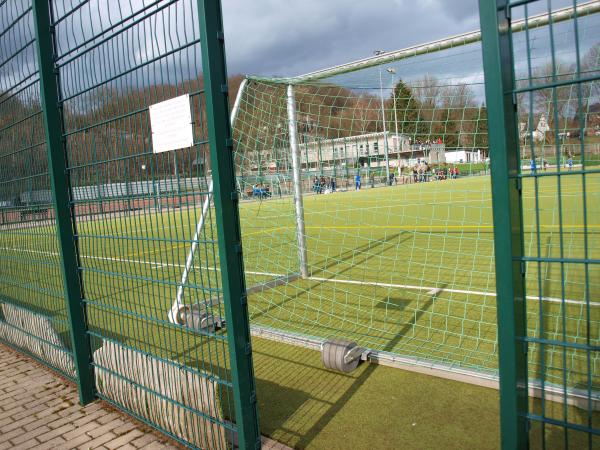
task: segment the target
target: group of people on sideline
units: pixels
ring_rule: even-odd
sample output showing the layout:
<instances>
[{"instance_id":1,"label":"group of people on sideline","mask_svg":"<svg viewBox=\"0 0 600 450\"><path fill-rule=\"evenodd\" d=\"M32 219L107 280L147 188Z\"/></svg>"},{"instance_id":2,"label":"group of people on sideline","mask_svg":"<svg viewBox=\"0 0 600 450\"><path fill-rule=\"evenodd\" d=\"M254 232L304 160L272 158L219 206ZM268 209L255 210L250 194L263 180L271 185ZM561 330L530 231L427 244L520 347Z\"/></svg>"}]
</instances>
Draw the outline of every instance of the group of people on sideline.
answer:
<instances>
[{"instance_id":1,"label":"group of people on sideline","mask_svg":"<svg viewBox=\"0 0 600 450\"><path fill-rule=\"evenodd\" d=\"M532 173L536 173L538 169L537 163L536 159L532 158L530 160L530 170ZM573 166L573 159L570 155L565 163L565 167L570 171L572 170ZM541 163L541 167L544 172L549 168L549 163L546 159L542 159Z\"/></svg>"},{"instance_id":2,"label":"group of people on sideline","mask_svg":"<svg viewBox=\"0 0 600 450\"><path fill-rule=\"evenodd\" d=\"M313 191L317 193L317 194L321 194L331 192L336 192L336 182L335 178L321 176L320 178L315 175L313 182Z\"/></svg>"},{"instance_id":3,"label":"group of people on sideline","mask_svg":"<svg viewBox=\"0 0 600 450\"><path fill-rule=\"evenodd\" d=\"M409 175L408 182L412 181L413 183L453 179L457 179L461 173L457 166L442 166L435 168L431 167L425 160L412 166L407 168ZM403 183L407 182L406 179L402 180L402 173L403 167L399 168L398 177L392 171L389 176L388 185L397 184L399 178ZM357 172L354 179L355 190L360 190L362 186L362 179L360 173ZM374 175L371 173L371 185L374 186Z\"/></svg>"},{"instance_id":4,"label":"group of people on sideline","mask_svg":"<svg viewBox=\"0 0 600 450\"><path fill-rule=\"evenodd\" d=\"M258 184L254 185L253 184L251 193L253 197L258 198L270 198L272 194L271 194L269 186L265 186L261 183Z\"/></svg>"},{"instance_id":5,"label":"group of people on sideline","mask_svg":"<svg viewBox=\"0 0 600 450\"><path fill-rule=\"evenodd\" d=\"M433 169L426 161L422 161L410 168L412 176L412 181L416 183L421 182L435 181L451 179L456 179L460 174L460 169L456 166L441 166Z\"/></svg>"},{"instance_id":6,"label":"group of people on sideline","mask_svg":"<svg viewBox=\"0 0 600 450\"><path fill-rule=\"evenodd\" d=\"M360 190L362 186L362 182L360 173L358 172L357 172L354 178L355 182L355 190ZM394 173L392 171L389 175L389 179L387 180L387 184L390 185L397 184L397 181ZM372 187L374 187L375 183L375 178L374 174L371 174L370 179L371 188Z\"/></svg>"}]
</instances>

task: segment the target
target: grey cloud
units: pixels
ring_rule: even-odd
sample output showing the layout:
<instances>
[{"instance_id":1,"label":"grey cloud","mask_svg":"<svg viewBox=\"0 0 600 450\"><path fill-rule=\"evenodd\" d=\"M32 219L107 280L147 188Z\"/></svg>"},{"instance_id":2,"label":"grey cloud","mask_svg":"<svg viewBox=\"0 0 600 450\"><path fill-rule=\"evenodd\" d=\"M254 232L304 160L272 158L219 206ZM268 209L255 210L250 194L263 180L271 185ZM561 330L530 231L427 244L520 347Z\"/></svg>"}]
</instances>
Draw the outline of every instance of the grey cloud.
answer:
<instances>
[{"instance_id":1,"label":"grey cloud","mask_svg":"<svg viewBox=\"0 0 600 450\"><path fill-rule=\"evenodd\" d=\"M479 15L478 0L373 0L369 1L347 0L306 0L302 1L276 0L223 0L229 72L265 75L292 76L370 56L375 49L395 50L461 33L479 29ZM535 2L529 8L529 15L547 12L548 2ZM572 5L572 0L553 0L549 6L554 9ZM522 16L524 12L522 7L514 11L515 16Z\"/></svg>"},{"instance_id":2,"label":"grey cloud","mask_svg":"<svg viewBox=\"0 0 600 450\"><path fill-rule=\"evenodd\" d=\"M249 1L237 0L223 0L229 69L230 73L251 73L265 75L294 75L368 56L376 49L392 50L441 38L455 34L479 28L477 0L464 0L448 2L441 0L380 0L376 2L351 2L340 0L291 2L264 0Z\"/></svg>"}]
</instances>

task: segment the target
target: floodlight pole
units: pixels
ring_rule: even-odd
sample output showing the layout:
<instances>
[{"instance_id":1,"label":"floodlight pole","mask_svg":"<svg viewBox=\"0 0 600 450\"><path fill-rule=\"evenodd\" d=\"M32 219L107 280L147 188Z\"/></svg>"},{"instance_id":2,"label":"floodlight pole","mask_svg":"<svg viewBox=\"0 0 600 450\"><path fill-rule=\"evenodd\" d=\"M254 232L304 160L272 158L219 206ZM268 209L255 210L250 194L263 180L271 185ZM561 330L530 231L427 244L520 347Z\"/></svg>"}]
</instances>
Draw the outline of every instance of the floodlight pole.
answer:
<instances>
[{"instance_id":1,"label":"floodlight pole","mask_svg":"<svg viewBox=\"0 0 600 450\"><path fill-rule=\"evenodd\" d=\"M383 126L384 144L384 149L386 165L386 185L390 185L389 166L389 152L387 140L387 135L384 105L383 87L382 80L382 74L381 67L379 67L380 92L381 104L381 110ZM380 55L383 51L378 50L374 52L376 55Z\"/></svg>"},{"instance_id":2,"label":"floodlight pole","mask_svg":"<svg viewBox=\"0 0 600 450\"><path fill-rule=\"evenodd\" d=\"M289 132L290 149L292 154L294 197L296 216L298 249L300 268L300 274L303 279L309 276L308 270L306 237L305 232L304 211L302 194L301 165L300 154L298 142L296 108L294 89L292 85L288 85L287 94L287 108Z\"/></svg>"}]
</instances>

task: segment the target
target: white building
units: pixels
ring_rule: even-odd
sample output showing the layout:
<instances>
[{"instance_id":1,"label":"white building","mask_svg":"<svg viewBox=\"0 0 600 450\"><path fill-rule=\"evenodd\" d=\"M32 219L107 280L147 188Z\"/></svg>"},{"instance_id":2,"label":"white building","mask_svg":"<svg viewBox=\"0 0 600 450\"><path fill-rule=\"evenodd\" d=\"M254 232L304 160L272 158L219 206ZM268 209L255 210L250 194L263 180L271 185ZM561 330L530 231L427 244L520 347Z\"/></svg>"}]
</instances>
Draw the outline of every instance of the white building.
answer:
<instances>
[{"instance_id":1,"label":"white building","mask_svg":"<svg viewBox=\"0 0 600 450\"><path fill-rule=\"evenodd\" d=\"M398 155L410 153L411 148L408 136L389 132L378 132L354 136L332 139L316 138L300 145L302 168L317 168L321 165L327 166L340 165L355 165L358 161L360 165L385 166L385 153L386 137L388 148L388 159L398 159Z\"/></svg>"},{"instance_id":2,"label":"white building","mask_svg":"<svg viewBox=\"0 0 600 450\"><path fill-rule=\"evenodd\" d=\"M482 157L480 150L476 152L463 150L447 151L444 143L411 143L411 139L406 135L388 131L384 132L368 133L354 136L330 139L319 137L304 135L299 145L302 170L309 171L331 170L335 167L354 167L358 166L375 168L380 167L385 167L385 147L387 138L387 150L390 167L405 167L424 160L432 164L448 162L480 162ZM291 155L288 147L277 147L276 149L250 152L247 156L252 163L250 167L253 172L272 173L291 170Z\"/></svg>"},{"instance_id":3,"label":"white building","mask_svg":"<svg viewBox=\"0 0 600 450\"><path fill-rule=\"evenodd\" d=\"M462 150L456 150L452 151L445 151L445 163L479 163L484 161L484 159L481 150L474 151Z\"/></svg>"}]
</instances>

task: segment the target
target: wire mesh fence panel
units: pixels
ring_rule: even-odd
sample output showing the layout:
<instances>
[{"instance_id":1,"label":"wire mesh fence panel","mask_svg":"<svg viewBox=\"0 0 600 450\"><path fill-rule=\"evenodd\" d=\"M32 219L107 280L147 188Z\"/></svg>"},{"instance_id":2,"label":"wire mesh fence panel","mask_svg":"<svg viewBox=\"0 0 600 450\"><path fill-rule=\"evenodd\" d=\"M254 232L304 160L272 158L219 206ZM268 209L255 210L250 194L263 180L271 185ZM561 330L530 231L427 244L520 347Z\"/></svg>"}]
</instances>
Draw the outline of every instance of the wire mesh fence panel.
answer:
<instances>
[{"instance_id":1,"label":"wire mesh fence panel","mask_svg":"<svg viewBox=\"0 0 600 450\"><path fill-rule=\"evenodd\" d=\"M494 260L494 229L489 172L488 119L479 33L470 33L288 79L249 77L239 96L240 107L234 131L237 181L242 198L241 215L251 317L254 333L315 347L331 338L351 340L379 354L377 359L436 367L478 378L498 376L496 286ZM547 95L536 104L536 113L521 125L523 155L535 152L538 166L546 176L571 159L578 168L584 158L591 171L598 167L598 138L594 135L597 82L592 80L585 90L566 88L558 100ZM543 304L546 317L546 332L580 343L597 338L599 321L593 305L586 317L586 289L597 289L597 278L572 268L564 278L557 266L527 277L527 330L534 335L542 325L534 318ZM556 239L564 227L571 233L563 248L573 254L598 246L589 235L584 243L581 217L581 183L565 180L560 195L570 195L573 200L560 214L557 205L558 185L547 184L543 195L524 193L524 209L541 211L540 228L530 221L524 224L527 248L535 249L538 228L547 239ZM597 355L574 350L565 356L559 348L545 348L545 363L534 344L527 355L531 379L543 368L546 377L531 386L569 395L569 403L588 394L581 384L589 382L595 403L598 397ZM570 7L535 16L536 41L554 28L556 52L566 57L574 47ZM581 59L594 71L600 34L598 4L586 2L578 19ZM527 46L531 26L516 19L513 24L515 48ZM578 112L589 135L582 147L579 137L582 132L569 116ZM588 176L587 199L597 199L599 193ZM544 240L544 251L556 258L559 247ZM521 92L516 99L521 107L530 104ZM298 147L299 163L293 163L294 144ZM520 81L528 78L518 65ZM304 197L300 211L295 198ZM297 184L293 178L296 170L301 178ZM545 292L536 290L540 280ZM296 107L290 116L290 101ZM569 318L563 323L564 309Z\"/></svg>"},{"instance_id":2,"label":"wire mesh fence panel","mask_svg":"<svg viewBox=\"0 0 600 450\"><path fill-rule=\"evenodd\" d=\"M228 249L240 249L231 165L231 149L226 147L229 130L226 92L220 88L226 81L220 1L165 0L136 2L43 0L32 6L3 2L0 7L2 45L0 122L0 248L0 338L33 354L79 382L85 403L95 394L186 445L196 448L255 448L260 445L256 409L246 310L242 302L244 283L241 261L231 257ZM77 339L89 353L75 356L77 377L68 343L69 329L82 333ZM85 386L84 376L88 369L96 386ZM85 316L68 319L76 311ZM68 274L62 277L61 262Z\"/></svg>"},{"instance_id":3,"label":"wire mesh fence panel","mask_svg":"<svg viewBox=\"0 0 600 450\"><path fill-rule=\"evenodd\" d=\"M600 219L596 205L600 199L600 180L597 159L600 66L599 37L586 35L587 15L580 13L588 4L572 1L573 10L564 21L550 20L546 27L536 27L535 14L551 17L551 2L500 2L481 3L482 28L485 37L487 100L490 113L501 119L490 132L490 149L497 157L492 159L494 186L494 208L506 208L505 216L495 219L497 248L504 247L502 264L498 264L498 280L508 281L502 294L499 288L499 321L501 356L502 435L504 448L596 448L600 443L600 418L598 414L600 326L598 235ZM539 387L539 400L526 402L527 385ZM521 33L511 32L510 22L519 20L525 24ZM569 393L576 399L574 409L568 402ZM557 403L556 392L562 394Z\"/></svg>"},{"instance_id":4,"label":"wire mesh fence panel","mask_svg":"<svg viewBox=\"0 0 600 450\"><path fill-rule=\"evenodd\" d=\"M27 353L71 379L75 377L61 264L59 243L57 238L51 181L48 168L36 54L34 21L31 1L3 2L0 6L0 35L2 40L0 60L0 332L0 341Z\"/></svg>"},{"instance_id":5,"label":"wire mesh fence panel","mask_svg":"<svg viewBox=\"0 0 600 450\"><path fill-rule=\"evenodd\" d=\"M513 64L498 70L512 84L484 83L482 58L481 33L473 32L288 79L248 77L239 85L229 131L220 6L218 0L146 0L133 2L54 0L27 5L0 2L0 298L0 339L30 353L82 384L82 372L90 365L97 395L189 446L203 448L259 447L247 308L256 335L321 349L325 365L345 372L359 365L349 341L355 341L373 362L433 367L468 379L496 379L509 365L510 411L516 443L577 448L598 445L599 340L597 202L600 198L599 79L600 3L579 1L553 12L551 3L518 1L506 8L502 48ZM490 88L518 111L488 120ZM506 138L508 154L494 152L493 134ZM492 191L505 199L492 205ZM531 390L542 398L529 401Z\"/></svg>"}]
</instances>

